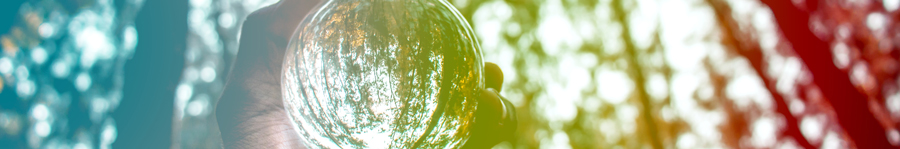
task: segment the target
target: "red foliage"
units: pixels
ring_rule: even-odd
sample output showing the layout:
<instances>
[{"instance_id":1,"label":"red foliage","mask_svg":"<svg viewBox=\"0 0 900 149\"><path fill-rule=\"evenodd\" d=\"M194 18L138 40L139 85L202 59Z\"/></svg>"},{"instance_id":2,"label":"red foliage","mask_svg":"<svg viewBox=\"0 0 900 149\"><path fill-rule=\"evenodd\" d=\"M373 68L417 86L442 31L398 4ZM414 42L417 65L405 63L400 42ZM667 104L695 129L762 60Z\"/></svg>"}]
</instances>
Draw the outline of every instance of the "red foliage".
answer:
<instances>
[{"instance_id":1,"label":"red foliage","mask_svg":"<svg viewBox=\"0 0 900 149\"><path fill-rule=\"evenodd\" d=\"M884 93L896 93L897 89L894 77L898 74L897 48L891 44L891 40L883 33L872 33L866 26L866 17L873 12L883 13L884 10L876 4L880 1L870 1L859 7L849 6L849 2L806 0L800 3L789 0L760 0L770 8L782 36L801 60L812 75L812 82L818 87L837 119L837 123L844 132L851 146L859 148L896 148L887 139L887 128L896 128L896 123L891 120L884 108ZM723 30L724 37L722 43L739 55L747 59L760 77L776 102L776 112L785 117L786 127L782 135L789 136L795 139L802 148L815 148L815 145L809 143L800 131L797 119L791 113L785 99L775 88L774 81L765 75L765 59L757 41L748 34L741 31L735 21L727 4L719 0L706 0L715 10L718 21ZM870 68L866 73L871 75L871 80L853 82L849 72L835 65L831 46L833 42L846 43L857 55L856 59ZM811 29L812 24L824 22L825 30L838 30L838 25L850 26L853 32L848 38L834 38L840 31L827 32L824 36ZM889 26L886 32L892 34L894 30ZM891 18L897 18L896 12Z\"/></svg>"}]
</instances>

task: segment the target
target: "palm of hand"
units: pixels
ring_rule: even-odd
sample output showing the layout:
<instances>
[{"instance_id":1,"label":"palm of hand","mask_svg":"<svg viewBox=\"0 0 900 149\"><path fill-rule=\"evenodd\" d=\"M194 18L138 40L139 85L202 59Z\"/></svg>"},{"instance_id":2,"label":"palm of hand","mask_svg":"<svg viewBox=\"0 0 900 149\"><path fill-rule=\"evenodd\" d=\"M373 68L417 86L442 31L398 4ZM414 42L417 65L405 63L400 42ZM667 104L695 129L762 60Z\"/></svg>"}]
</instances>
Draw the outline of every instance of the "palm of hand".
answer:
<instances>
[{"instance_id":1,"label":"palm of hand","mask_svg":"<svg viewBox=\"0 0 900 149\"><path fill-rule=\"evenodd\" d=\"M268 6L252 13L243 24L239 52L230 73L222 95L217 107L216 115L222 135L224 146L231 148L257 148L261 147L292 148L301 148L302 144L283 108L280 78L282 61L289 34L302 18L296 18L296 16L283 16L278 14L286 14L284 9L279 9L287 4L280 3L275 5ZM303 8L293 10L302 14L311 9L312 4L305 4Z\"/></svg>"}]
</instances>

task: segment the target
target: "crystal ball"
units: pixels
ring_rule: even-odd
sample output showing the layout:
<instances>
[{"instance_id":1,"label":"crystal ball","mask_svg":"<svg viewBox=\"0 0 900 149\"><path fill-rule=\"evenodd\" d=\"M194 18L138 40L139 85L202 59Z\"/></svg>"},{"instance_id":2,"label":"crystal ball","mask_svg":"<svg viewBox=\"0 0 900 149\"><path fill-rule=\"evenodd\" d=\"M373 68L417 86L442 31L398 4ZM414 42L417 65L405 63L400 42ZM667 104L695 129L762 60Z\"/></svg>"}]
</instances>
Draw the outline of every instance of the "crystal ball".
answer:
<instances>
[{"instance_id":1,"label":"crystal ball","mask_svg":"<svg viewBox=\"0 0 900 149\"><path fill-rule=\"evenodd\" d=\"M283 65L282 80L283 102L294 127L308 147L317 148L459 148L468 140L473 123L477 99L483 86L483 65L480 48L471 28L461 14L445 0L330 0L319 5L301 22L290 40Z\"/></svg>"}]
</instances>

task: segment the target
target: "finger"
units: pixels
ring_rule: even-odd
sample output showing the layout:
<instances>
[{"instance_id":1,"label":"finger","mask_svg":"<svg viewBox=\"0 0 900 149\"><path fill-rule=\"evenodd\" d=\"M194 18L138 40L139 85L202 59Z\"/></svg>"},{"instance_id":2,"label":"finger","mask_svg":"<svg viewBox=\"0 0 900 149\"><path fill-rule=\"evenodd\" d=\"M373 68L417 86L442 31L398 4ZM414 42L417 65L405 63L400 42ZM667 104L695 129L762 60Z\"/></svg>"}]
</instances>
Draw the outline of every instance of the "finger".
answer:
<instances>
[{"instance_id":1,"label":"finger","mask_svg":"<svg viewBox=\"0 0 900 149\"><path fill-rule=\"evenodd\" d=\"M276 51L270 51L260 52L253 49L267 49L259 45L251 45L258 48L250 48L253 53L282 53L290 40L290 37L303 19L319 2L319 0L282 0L277 3L261 8L249 14L244 22L241 33L241 50L249 48L243 48L246 43L244 37L254 38L248 40L257 40L270 42ZM264 57L270 55L263 55Z\"/></svg>"},{"instance_id":2,"label":"finger","mask_svg":"<svg viewBox=\"0 0 900 149\"><path fill-rule=\"evenodd\" d=\"M478 101L479 102L475 116L475 122L471 130L471 135L469 139L463 147L464 148L474 148L478 149L483 148L489 148L497 144L502 141L508 140L512 137L517 126L515 111L514 106L497 94L496 90L490 89L484 89Z\"/></svg>"},{"instance_id":3,"label":"finger","mask_svg":"<svg viewBox=\"0 0 900 149\"><path fill-rule=\"evenodd\" d=\"M274 73L280 73L281 66L285 51L291 35L305 16L318 2L318 0L282 0L275 4L264 7L255 11L248 16L244 22L242 28L238 55L237 59L232 68L230 75L238 77L230 78L239 80L248 78L255 71L250 69L268 68L268 70Z\"/></svg>"},{"instance_id":4,"label":"finger","mask_svg":"<svg viewBox=\"0 0 900 149\"><path fill-rule=\"evenodd\" d=\"M499 92L502 90L503 77L503 73L499 66L494 63L490 62L486 62L484 65L485 88L491 88Z\"/></svg>"}]
</instances>

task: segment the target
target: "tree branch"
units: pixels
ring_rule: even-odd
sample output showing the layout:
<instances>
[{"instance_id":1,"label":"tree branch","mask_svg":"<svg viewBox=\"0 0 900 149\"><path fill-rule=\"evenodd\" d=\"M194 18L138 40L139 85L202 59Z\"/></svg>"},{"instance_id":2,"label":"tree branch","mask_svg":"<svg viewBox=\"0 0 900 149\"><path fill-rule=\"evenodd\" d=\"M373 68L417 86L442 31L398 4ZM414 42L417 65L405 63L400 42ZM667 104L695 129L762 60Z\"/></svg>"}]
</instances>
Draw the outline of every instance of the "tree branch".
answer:
<instances>
[{"instance_id":1,"label":"tree branch","mask_svg":"<svg viewBox=\"0 0 900 149\"><path fill-rule=\"evenodd\" d=\"M718 23L722 27L723 35L723 42L728 48L742 56L748 60L758 76L762 79L765 86L769 92L776 104L776 112L780 113L785 118L786 126L785 134L791 136L802 148L816 148L804 137L800 131L797 119L792 115L784 98L777 90L773 80L765 76L763 64L764 58L758 42L753 39L748 38L749 36L743 33L738 29L738 25L732 16L731 9L723 0L706 0L711 6L714 9Z\"/></svg>"},{"instance_id":2,"label":"tree branch","mask_svg":"<svg viewBox=\"0 0 900 149\"><path fill-rule=\"evenodd\" d=\"M813 80L821 89L823 94L833 107L838 118L838 122L842 127L858 148L894 148L888 141L886 137L886 132L873 115L868 106L868 97L856 89L849 79L848 75L833 65L832 58L832 54L829 47L830 43L819 39L808 29L810 13L794 7L791 1L783 0L760 0L765 4L770 7L777 23L785 38L791 43L794 50L813 74ZM818 0L807 0L807 7L817 7Z\"/></svg>"},{"instance_id":3,"label":"tree branch","mask_svg":"<svg viewBox=\"0 0 900 149\"><path fill-rule=\"evenodd\" d=\"M625 50L629 63L629 67L633 70L631 74L635 82L635 86L638 97L643 108L641 110L641 116L647 127L648 134L651 139L651 144L654 149L661 149L663 148L659 137L658 130L659 129L652 114L654 108L649 99L650 98L646 90L645 84L646 80L644 76L643 69L639 62L635 45L630 36L630 30L628 22L626 19L628 16L622 5L622 0L614 0L611 4L615 15L615 19L622 25L622 31L621 36L625 44Z\"/></svg>"}]
</instances>

